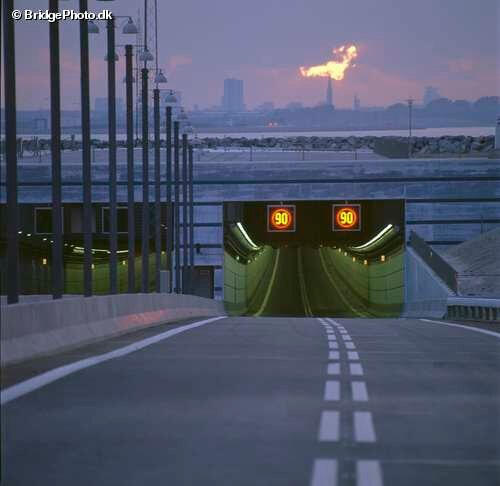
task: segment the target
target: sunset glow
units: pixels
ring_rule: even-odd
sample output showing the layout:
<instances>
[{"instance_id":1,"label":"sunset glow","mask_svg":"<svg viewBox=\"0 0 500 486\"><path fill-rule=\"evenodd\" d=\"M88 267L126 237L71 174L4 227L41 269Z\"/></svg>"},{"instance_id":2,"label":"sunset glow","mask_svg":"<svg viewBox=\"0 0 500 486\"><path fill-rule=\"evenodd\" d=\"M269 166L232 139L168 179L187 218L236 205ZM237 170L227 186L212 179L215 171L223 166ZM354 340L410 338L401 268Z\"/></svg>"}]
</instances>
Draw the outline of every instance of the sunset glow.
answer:
<instances>
[{"instance_id":1,"label":"sunset glow","mask_svg":"<svg viewBox=\"0 0 500 486\"><path fill-rule=\"evenodd\" d=\"M300 67L301 74L305 77L330 77L330 78L338 81L343 79L346 71L349 67L354 66L353 62L357 58L358 54L356 46L355 45L343 46L333 49L334 59L329 61L324 64L308 67Z\"/></svg>"}]
</instances>

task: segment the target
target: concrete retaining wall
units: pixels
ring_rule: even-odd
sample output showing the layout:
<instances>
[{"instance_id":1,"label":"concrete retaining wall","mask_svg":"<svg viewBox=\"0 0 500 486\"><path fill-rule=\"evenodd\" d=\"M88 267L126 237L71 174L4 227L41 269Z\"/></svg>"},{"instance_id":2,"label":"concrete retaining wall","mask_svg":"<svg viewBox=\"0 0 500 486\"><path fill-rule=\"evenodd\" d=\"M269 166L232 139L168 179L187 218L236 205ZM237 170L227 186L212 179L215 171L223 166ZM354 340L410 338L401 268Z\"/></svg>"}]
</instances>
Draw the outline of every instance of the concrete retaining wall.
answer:
<instances>
[{"instance_id":1,"label":"concrete retaining wall","mask_svg":"<svg viewBox=\"0 0 500 486\"><path fill-rule=\"evenodd\" d=\"M224 315L223 302L187 295L153 294L120 294L111 296L98 296L87 298L78 297L47 301L15 304L1 307L1 365L17 362L38 356L76 347L108 337L114 336L155 325L174 321L185 318Z\"/></svg>"},{"instance_id":2,"label":"concrete retaining wall","mask_svg":"<svg viewBox=\"0 0 500 486\"><path fill-rule=\"evenodd\" d=\"M425 317L442 318L446 315L447 309L447 299L455 295L415 252L411 247L407 247L405 259L406 266L405 273L406 287L405 294L405 304L404 317Z\"/></svg>"}]
</instances>

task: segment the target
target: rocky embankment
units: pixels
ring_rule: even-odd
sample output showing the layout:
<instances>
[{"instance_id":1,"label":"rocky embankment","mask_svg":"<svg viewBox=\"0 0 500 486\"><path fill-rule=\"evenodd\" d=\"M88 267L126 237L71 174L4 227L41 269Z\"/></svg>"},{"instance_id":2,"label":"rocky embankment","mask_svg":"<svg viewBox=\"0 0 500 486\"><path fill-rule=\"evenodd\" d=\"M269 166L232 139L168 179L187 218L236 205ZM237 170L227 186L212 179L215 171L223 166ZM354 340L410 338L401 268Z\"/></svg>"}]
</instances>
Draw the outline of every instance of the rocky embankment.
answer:
<instances>
[{"instance_id":1,"label":"rocky embankment","mask_svg":"<svg viewBox=\"0 0 500 486\"><path fill-rule=\"evenodd\" d=\"M232 137L220 138L208 138L200 139L198 143L202 148L215 148L224 147L228 148L247 147L252 147L265 149L314 150L350 151L357 149L375 149L377 141L389 141L408 145L408 137L389 136L385 137L366 136L362 137L351 136L347 137L317 137L291 136L285 138L271 137L259 139L252 139ZM473 137L469 136L444 136L442 137L413 137L412 142L412 150L415 155L444 154L458 154L481 153L486 154L494 149L494 136Z\"/></svg>"},{"instance_id":2,"label":"rocky embankment","mask_svg":"<svg viewBox=\"0 0 500 486\"><path fill-rule=\"evenodd\" d=\"M211 149L224 148L229 149L246 148L284 150L303 150L352 151L360 149L376 149L377 144L384 142L408 146L408 138L393 136L382 137L368 136L331 137L303 136L292 136L286 137L246 138L236 136L230 137L218 137L196 138L192 139L193 144L200 148ZM468 154L487 155L494 150L494 136L473 137L469 136L443 136L441 137L413 137L412 142L412 153L416 156L426 156L444 154L454 154L461 155ZM24 153L50 150L50 139L42 138L18 139L18 151ZM81 142L70 139L62 139L62 150L81 150ZM107 141L92 140L92 146L98 149L103 149L109 147ZM119 147L126 147L126 142L122 140L117 142ZM142 142L136 139L135 146L141 146ZM166 141L162 140L161 145L165 145Z\"/></svg>"}]
</instances>

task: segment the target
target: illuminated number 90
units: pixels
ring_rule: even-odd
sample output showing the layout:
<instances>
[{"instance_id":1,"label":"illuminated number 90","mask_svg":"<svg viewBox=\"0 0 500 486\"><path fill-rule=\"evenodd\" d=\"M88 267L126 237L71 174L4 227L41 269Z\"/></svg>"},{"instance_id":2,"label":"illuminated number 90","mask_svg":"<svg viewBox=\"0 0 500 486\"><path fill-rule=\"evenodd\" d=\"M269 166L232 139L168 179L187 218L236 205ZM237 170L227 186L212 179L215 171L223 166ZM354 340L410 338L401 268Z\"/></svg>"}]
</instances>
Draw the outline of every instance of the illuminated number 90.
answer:
<instances>
[{"instance_id":1,"label":"illuminated number 90","mask_svg":"<svg viewBox=\"0 0 500 486\"><path fill-rule=\"evenodd\" d=\"M340 219L342 224L345 225L352 225L354 222L354 213L350 211L342 211L340 215Z\"/></svg>"},{"instance_id":2,"label":"illuminated number 90","mask_svg":"<svg viewBox=\"0 0 500 486\"><path fill-rule=\"evenodd\" d=\"M285 212L279 211L275 213L275 222L277 226L287 226L289 222L289 216L287 212Z\"/></svg>"}]
</instances>

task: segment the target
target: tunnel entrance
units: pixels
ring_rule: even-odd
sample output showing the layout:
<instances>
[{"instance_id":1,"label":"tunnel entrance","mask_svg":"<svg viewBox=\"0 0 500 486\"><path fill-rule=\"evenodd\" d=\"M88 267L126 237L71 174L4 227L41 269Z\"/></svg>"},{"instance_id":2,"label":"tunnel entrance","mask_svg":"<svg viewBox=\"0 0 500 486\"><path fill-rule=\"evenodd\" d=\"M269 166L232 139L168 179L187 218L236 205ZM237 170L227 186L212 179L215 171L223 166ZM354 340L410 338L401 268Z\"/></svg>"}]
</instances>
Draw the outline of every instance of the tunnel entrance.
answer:
<instances>
[{"instance_id":1,"label":"tunnel entrance","mask_svg":"<svg viewBox=\"0 0 500 486\"><path fill-rule=\"evenodd\" d=\"M404 200L331 201L291 201L224 203L224 299L227 312L231 314L266 316L392 317L401 315L404 298Z\"/></svg>"}]
</instances>

